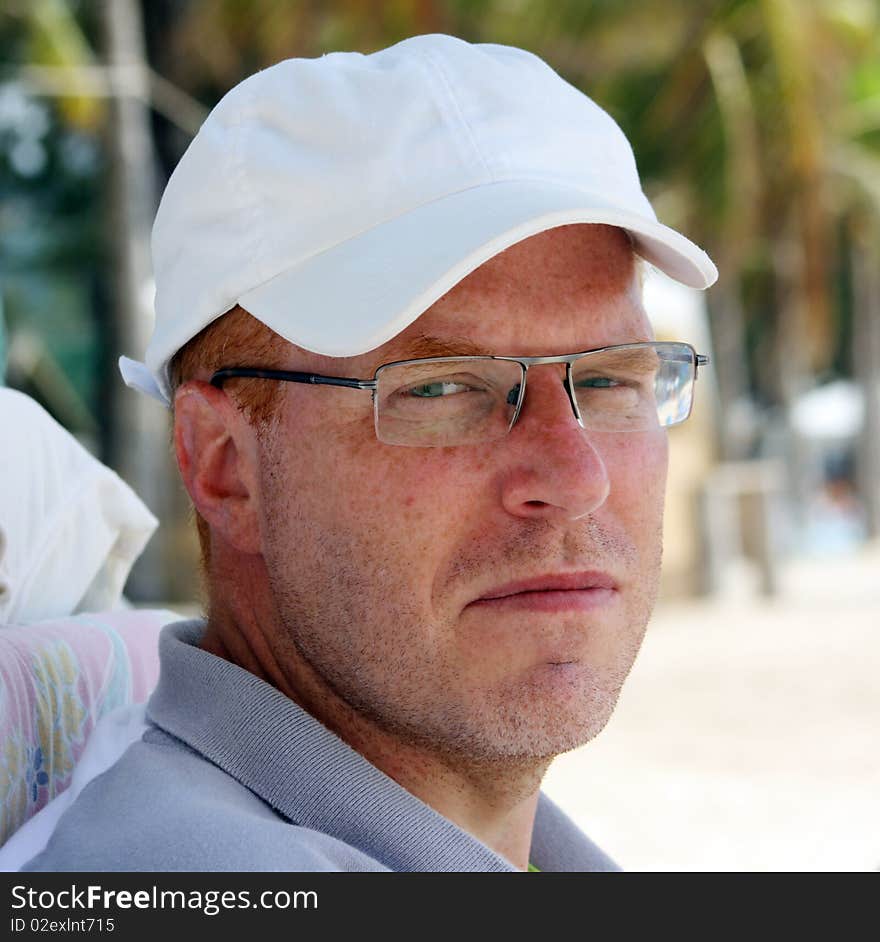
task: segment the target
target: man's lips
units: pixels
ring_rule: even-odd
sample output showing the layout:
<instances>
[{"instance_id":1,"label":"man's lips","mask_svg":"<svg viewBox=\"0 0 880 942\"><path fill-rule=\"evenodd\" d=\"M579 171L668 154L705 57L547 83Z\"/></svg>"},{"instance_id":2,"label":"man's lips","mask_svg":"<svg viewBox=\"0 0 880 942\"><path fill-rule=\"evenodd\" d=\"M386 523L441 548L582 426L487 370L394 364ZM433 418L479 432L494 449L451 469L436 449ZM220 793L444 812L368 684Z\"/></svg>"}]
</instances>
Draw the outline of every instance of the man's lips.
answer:
<instances>
[{"instance_id":1,"label":"man's lips","mask_svg":"<svg viewBox=\"0 0 880 942\"><path fill-rule=\"evenodd\" d=\"M477 601L494 599L526 592L565 591L599 589L617 589L616 581L607 573L600 571L583 571L571 573L551 573L503 584L486 591Z\"/></svg>"},{"instance_id":2,"label":"man's lips","mask_svg":"<svg viewBox=\"0 0 880 942\"><path fill-rule=\"evenodd\" d=\"M586 571L573 573L548 574L508 583L492 588L470 604L475 606L497 608L522 608L538 611L589 610L605 604L613 598L617 590L617 583L608 573L600 571Z\"/></svg>"}]
</instances>

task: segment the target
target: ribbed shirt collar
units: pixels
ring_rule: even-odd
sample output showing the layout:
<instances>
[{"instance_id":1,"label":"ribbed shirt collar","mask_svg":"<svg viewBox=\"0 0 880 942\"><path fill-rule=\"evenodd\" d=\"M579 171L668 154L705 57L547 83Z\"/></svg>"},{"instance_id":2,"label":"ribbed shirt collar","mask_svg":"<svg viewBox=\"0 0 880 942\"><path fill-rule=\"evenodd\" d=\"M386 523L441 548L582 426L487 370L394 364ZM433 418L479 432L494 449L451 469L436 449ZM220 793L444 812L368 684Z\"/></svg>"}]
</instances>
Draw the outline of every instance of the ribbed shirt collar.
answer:
<instances>
[{"instance_id":1,"label":"ribbed shirt collar","mask_svg":"<svg viewBox=\"0 0 880 942\"><path fill-rule=\"evenodd\" d=\"M159 645L161 669L159 683L147 707L147 718L235 778L288 821L330 835L358 849L393 871L514 871L509 862L396 783L283 693L244 669L198 647L205 628L204 620L176 622L163 629ZM594 869L591 853L596 849L541 795L536 823L536 837L543 816L549 816L549 831L560 832L560 818L568 856L574 855L570 869ZM548 861L533 861L543 869L559 869Z\"/></svg>"}]
</instances>

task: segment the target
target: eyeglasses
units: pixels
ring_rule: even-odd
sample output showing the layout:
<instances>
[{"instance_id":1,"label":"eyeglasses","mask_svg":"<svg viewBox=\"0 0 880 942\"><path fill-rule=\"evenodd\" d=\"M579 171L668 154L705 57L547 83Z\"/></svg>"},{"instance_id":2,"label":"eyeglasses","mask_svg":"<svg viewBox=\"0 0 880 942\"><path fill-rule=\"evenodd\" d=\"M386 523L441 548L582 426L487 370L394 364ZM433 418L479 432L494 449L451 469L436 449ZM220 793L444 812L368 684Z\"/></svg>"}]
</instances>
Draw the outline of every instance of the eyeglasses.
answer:
<instances>
[{"instance_id":1,"label":"eyeglasses","mask_svg":"<svg viewBox=\"0 0 880 942\"><path fill-rule=\"evenodd\" d=\"M690 344L678 342L653 342L610 346L568 355L537 357L482 356L437 357L397 361L379 366L372 379L330 377L311 373L243 367L226 368L216 371L209 381L219 389L227 379L242 377L368 389L372 393L376 438L386 444L420 447L443 447L482 443L506 437L519 417L525 397L528 368L546 364L566 363L564 385L576 420L583 429L605 432L639 432L674 426L686 420L691 412L698 367L708 365L709 357L698 354Z\"/></svg>"}]
</instances>

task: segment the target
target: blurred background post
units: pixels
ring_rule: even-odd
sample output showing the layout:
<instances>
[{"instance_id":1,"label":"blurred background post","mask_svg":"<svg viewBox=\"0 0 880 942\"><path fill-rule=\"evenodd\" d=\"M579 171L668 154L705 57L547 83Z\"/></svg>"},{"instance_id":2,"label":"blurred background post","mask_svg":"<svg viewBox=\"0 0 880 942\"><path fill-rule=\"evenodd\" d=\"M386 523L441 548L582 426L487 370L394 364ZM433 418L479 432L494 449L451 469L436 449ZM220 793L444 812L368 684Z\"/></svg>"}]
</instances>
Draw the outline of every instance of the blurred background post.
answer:
<instances>
[{"instance_id":1,"label":"blurred background post","mask_svg":"<svg viewBox=\"0 0 880 942\"><path fill-rule=\"evenodd\" d=\"M130 577L126 595L136 603L194 605L198 598L197 545L172 459L167 411L124 387L115 364L120 353L141 358L153 325L148 233L161 189L210 107L242 77L283 58L347 49L370 52L413 34L441 31L473 41L510 43L534 51L613 114L633 143L644 185L661 219L704 246L720 267L721 279L706 295L685 290L652 271L646 281L646 306L660 338L690 340L713 361L700 377L695 415L672 434L663 595L658 625L672 613L681 624L780 624L795 617L817 581L833 579L832 591L813 600L831 619L846 600L857 600L835 630L862 632L852 657L879 667L877 636L861 631L868 620L880 628L880 604L870 574L880 561L880 6L879 0L662 0L393 0L251 0L1 0L0 22L0 339L7 383L35 397L101 459L123 475L163 523ZM840 682L867 685L867 673ZM875 762L867 777L877 786L880 776Z\"/></svg>"}]
</instances>

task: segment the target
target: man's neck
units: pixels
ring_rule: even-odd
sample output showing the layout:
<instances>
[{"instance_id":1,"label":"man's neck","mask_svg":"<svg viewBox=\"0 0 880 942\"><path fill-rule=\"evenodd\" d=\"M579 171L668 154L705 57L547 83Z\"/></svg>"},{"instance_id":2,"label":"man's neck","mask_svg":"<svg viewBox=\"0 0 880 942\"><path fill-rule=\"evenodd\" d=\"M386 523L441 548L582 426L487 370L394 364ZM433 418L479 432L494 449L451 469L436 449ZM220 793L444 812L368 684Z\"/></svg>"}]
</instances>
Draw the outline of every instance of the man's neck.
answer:
<instances>
[{"instance_id":1,"label":"man's neck","mask_svg":"<svg viewBox=\"0 0 880 942\"><path fill-rule=\"evenodd\" d=\"M340 703L328 709L326 703L316 709L314 704L304 703L299 692L291 692L290 696L374 765L412 794L522 870L528 869L530 847L541 781L551 760L474 760L459 756L439 754L428 746L406 741L380 728L345 704Z\"/></svg>"},{"instance_id":2,"label":"man's neck","mask_svg":"<svg viewBox=\"0 0 880 942\"><path fill-rule=\"evenodd\" d=\"M261 632L247 629L253 618L237 621L230 612L212 612L202 643L202 648L245 669L276 687L405 789L522 870L528 869L530 844L541 781L551 759L508 760L476 760L458 755L443 755L427 744L405 741L360 714L327 687L304 660L285 658L283 662L272 655L272 646Z\"/></svg>"}]
</instances>

